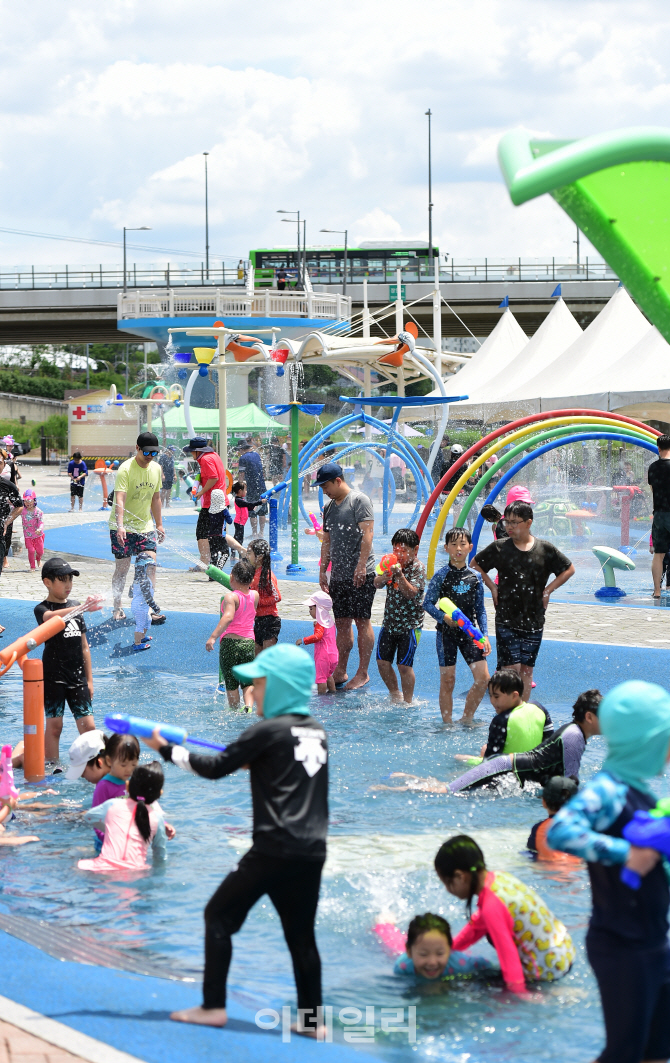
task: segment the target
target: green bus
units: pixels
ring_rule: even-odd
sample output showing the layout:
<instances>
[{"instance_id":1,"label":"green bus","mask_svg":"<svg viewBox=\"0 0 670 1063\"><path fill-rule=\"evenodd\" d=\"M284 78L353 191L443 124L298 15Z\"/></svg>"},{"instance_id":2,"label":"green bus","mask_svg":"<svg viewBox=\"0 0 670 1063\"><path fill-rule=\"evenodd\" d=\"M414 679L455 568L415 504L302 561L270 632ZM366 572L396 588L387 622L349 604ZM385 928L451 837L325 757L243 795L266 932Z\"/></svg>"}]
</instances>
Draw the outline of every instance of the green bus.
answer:
<instances>
[{"instance_id":1,"label":"green bus","mask_svg":"<svg viewBox=\"0 0 670 1063\"><path fill-rule=\"evenodd\" d=\"M365 278L371 283L396 283L396 269L402 269L402 283L430 282L434 276L434 262L429 262L428 244L420 241L363 241L360 245L347 248L347 284L360 283ZM287 273L287 288L297 287L297 247L253 249L248 255L255 270L256 287L276 287L276 272L283 267ZM312 284L339 285L343 282L344 246L308 246L306 250L307 268ZM433 248L434 255L439 255L439 248Z\"/></svg>"}]
</instances>

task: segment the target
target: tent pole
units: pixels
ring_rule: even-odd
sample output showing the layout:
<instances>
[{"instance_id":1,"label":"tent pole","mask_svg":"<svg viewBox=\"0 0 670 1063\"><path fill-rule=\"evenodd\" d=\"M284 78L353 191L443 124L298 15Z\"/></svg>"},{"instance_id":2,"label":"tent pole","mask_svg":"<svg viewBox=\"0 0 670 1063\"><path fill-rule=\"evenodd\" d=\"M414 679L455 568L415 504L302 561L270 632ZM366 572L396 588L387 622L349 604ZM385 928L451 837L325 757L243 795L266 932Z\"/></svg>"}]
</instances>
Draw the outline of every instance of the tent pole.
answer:
<instances>
[{"instance_id":1,"label":"tent pole","mask_svg":"<svg viewBox=\"0 0 670 1063\"><path fill-rule=\"evenodd\" d=\"M291 455L291 562L287 567L287 573L304 571L306 567L299 564L299 434L299 423L300 403L293 401L290 405Z\"/></svg>"}]
</instances>

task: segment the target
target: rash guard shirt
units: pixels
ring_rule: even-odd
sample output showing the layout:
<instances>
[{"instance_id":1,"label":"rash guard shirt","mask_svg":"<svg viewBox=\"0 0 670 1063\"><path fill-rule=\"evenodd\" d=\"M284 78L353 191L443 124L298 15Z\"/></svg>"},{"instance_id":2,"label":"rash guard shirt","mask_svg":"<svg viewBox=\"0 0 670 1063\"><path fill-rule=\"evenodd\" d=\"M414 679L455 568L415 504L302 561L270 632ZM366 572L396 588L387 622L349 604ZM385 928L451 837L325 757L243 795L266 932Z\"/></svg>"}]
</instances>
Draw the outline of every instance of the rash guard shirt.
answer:
<instances>
[{"instance_id":1,"label":"rash guard shirt","mask_svg":"<svg viewBox=\"0 0 670 1063\"><path fill-rule=\"evenodd\" d=\"M160 748L161 757L206 778L215 779L231 774L245 765L249 764L253 810L253 841L255 850L268 856L321 861L325 859L328 818L328 750L326 732L312 716L287 713L268 719L263 719L246 730L223 751L214 756L199 754L171 744Z\"/></svg>"}]
</instances>

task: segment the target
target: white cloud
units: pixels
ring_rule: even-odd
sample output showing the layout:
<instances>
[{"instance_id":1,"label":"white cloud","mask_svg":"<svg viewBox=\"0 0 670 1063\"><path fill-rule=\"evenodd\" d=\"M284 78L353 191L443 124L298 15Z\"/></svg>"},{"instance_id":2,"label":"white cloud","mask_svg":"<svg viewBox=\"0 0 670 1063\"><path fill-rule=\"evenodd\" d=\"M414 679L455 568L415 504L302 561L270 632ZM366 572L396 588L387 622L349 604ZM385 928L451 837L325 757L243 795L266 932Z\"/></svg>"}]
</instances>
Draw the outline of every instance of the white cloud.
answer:
<instances>
[{"instance_id":1,"label":"white cloud","mask_svg":"<svg viewBox=\"0 0 670 1063\"><path fill-rule=\"evenodd\" d=\"M0 192L7 226L117 240L122 225L151 225L146 243L201 251L204 241L203 151L209 151L211 246L236 258L254 246L292 244L293 233L275 211L298 208L307 220L309 242L320 242L319 228L348 228L357 239L426 238L426 108L433 109L434 227L441 246L463 257L571 254L574 228L550 199L513 209L501 181L495 154L500 136L509 128L545 131L563 139L633 124L667 124L670 84L670 10L664 0L637 0L636 5L588 0L427 0L410 20L405 0L344 1L336 10L321 0L307 6L288 0L281 6L262 0L244 12L231 0L108 0L104 6L70 0L66 6L35 0L29 5L2 4L3 34L0 43ZM118 253L2 236L0 250L4 263L118 259Z\"/></svg>"}]
</instances>

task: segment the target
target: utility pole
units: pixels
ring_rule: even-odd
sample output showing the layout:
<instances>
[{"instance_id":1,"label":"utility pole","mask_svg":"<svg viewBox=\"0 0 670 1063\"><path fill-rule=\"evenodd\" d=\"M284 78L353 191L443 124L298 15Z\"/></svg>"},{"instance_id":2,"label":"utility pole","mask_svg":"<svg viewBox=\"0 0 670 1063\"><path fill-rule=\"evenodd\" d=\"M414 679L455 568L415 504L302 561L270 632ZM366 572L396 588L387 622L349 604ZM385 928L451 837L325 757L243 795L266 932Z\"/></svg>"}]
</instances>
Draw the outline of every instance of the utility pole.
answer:
<instances>
[{"instance_id":1,"label":"utility pole","mask_svg":"<svg viewBox=\"0 0 670 1063\"><path fill-rule=\"evenodd\" d=\"M576 240L572 242L576 244L576 258L577 266L580 267L580 231L579 226L576 226Z\"/></svg>"},{"instance_id":2,"label":"utility pole","mask_svg":"<svg viewBox=\"0 0 670 1063\"><path fill-rule=\"evenodd\" d=\"M208 223L208 152L203 153L205 160L205 220L206 252L206 277L209 281L209 246Z\"/></svg>"},{"instance_id":3,"label":"utility pole","mask_svg":"<svg viewBox=\"0 0 670 1063\"><path fill-rule=\"evenodd\" d=\"M86 387L88 391L90 389L89 368L89 343L87 342L85 346L86 348Z\"/></svg>"},{"instance_id":4,"label":"utility pole","mask_svg":"<svg viewBox=\"0 0 670 1063\"><path fill-rule=\"evenodd\" d=\"M429 109L424 113L428 118L428 227L429 231L428 242L428 265L432 267L433 251L432 218L432 210L433 206L432 199L432 155L431 132L432 111Z\"/></svg>"}]
</instances>

